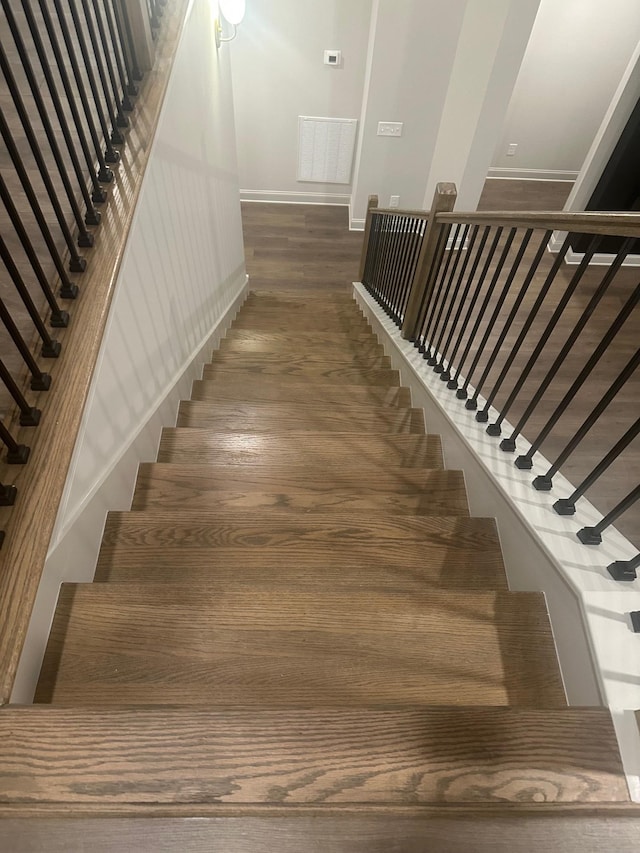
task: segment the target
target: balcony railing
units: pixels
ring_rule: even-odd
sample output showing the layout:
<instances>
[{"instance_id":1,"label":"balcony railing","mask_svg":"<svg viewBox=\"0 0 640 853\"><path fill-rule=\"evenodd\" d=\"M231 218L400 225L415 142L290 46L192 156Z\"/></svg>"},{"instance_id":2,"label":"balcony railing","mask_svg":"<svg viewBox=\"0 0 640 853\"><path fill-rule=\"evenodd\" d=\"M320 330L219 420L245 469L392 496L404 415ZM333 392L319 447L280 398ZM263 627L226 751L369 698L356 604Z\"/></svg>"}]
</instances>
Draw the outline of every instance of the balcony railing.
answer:
<instances>
[{"instance_id":1,"label":"balcony railing","mask_svg":"<svg viewBox=\"0 0 640 853\"><path fill-rule=\"evenodd\" d=\"M548 492L558 470L579 483L574 492L553 501L553 510L562 515L575 514L580 497L594 493L609 474L608 503L601 523L579 529L578 540L587 545L598 545L612 523L632 516L640 500L639 466L635 459L640 423L637 413L640 324L638 275L620 273L640 232L640 215L609 213L451 213L456 198L454 185L440 184L430 212L377 210L374 198L368 211L361 281L454 395L466 401L466 408L507 453L515 453L517 436L526 436L530 448L513 460L518 469L532 469L534 456L541 450L552 460L546 472L532 480L535 489ZM608 566L616 580L635 580L640 557ZM618 253L605 263L592 264L604 237L619 237ZM571 246L583 244L587 247L576 257ZM507 430L507 416L516 422ZM489 424L491 412L498 414Z\"/></svg>"}]
</instances>

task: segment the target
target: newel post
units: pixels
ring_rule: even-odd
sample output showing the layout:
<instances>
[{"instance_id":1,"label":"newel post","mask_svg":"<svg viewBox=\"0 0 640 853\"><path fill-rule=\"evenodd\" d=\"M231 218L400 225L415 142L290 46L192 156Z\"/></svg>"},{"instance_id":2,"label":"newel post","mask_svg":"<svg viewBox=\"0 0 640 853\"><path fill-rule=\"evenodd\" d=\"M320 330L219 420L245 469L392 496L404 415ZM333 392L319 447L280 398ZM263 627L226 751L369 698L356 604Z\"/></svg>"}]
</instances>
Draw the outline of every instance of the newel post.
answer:
<instances>
[{"instance_id":1,"label":"newel post","mask_svg":"<svg viewBox=\"0 0 640 853\"><path fill-rule=\"evenodd\" d=\"M458 194L454 183L438 183L435 192L417 265L412 284L409 298L402 327L402 337L410 340L414 339L418 333L417 326L421 307L427 303L434 285L434 278L433 273L437 265L436 251L439 237L442 226L436 221L437 214L452 212Z\"/></svg>"},{"instance_id":2,"label":"newel post","mask_svg":"<svg viewBox=\"0 0 640 853\"><path fill-rule=\"evenodd\" d=\"M368 199L364 233L361 259L358 277L358 281L362 282L364 274L369 243L372 221L372 210L378 207L379 200L377 195L371 195Z\"/></svg>"}]
</instances>

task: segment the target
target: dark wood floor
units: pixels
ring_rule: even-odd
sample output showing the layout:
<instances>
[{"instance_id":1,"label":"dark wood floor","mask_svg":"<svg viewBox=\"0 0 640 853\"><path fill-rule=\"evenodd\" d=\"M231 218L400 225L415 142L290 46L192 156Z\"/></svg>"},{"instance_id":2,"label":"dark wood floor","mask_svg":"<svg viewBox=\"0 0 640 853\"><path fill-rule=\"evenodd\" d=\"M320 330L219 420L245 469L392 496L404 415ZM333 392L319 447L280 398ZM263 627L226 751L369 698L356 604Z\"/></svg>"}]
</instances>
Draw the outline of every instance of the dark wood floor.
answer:
<instances>
[{"instance_id":1,"label":"dark wood floor","mask_svg":"<svg viewBox=\"0 0 640 853\"><path fill-rule=\"evenodd\" d=\"M243 215L247 265L252 290L272 289L349 291L358 270L362 233L349 232L347 207L338 207L244 203ZM628 383L610 407L608 415L591 430L581 447L563 466L563 472L574 484L578 485L637 416L640 383L639 379ZM628 323L615 353L608 354L560 424L542 445L542 452L551 460L555 459L637 346L636 327ZM569 182L537 182L493 179L487 181L479 206L485 209L560 209L572 187ZM636 441L586 495L602 513L608 512L638 483L640 468L640 441ZM550 365L586 302L583 295L570 304L565 321L553 336L532 373L530 381L509 412L509 419L513 424L519 419L545 371ZM564 365L558 382L544 397L524 430L524 436L533 441L584 361L583 349L576 345ZM636 271L626 268L618 274L606 298L583 334L592 342L598 340L638 280ZM617 527L640 548L640 507L635 507L618 520ZM564 267L547 308L540 313L539 329L547 320L576 267ZM603 267L595 267L585 276L583 294L589 297L603 273ZM515 366L523 366L536 342L535 333L523 348ZM553 261L549 254L541 268L539 285ZM516 325L505 342L506 347L513 343L518 332ZM536 292L535 284L525 305L531 304ZM503 404L506 392L496 401ZM490 380L498 375L495 369L490 375Z\"/></svg>"}]
</instances>

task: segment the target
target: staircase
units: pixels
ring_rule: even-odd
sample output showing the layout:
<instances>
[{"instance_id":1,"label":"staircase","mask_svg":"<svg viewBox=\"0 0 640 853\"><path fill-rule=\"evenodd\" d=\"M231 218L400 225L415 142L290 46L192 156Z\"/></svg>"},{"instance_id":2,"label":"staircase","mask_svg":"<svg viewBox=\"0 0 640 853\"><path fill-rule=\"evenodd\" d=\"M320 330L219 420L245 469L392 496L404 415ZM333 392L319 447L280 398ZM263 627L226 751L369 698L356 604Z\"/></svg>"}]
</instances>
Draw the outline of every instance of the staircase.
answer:
<instances>
[{"instance_id":1,"label":"staircase","mask_svg":"<svg viewBox=\"0 0 640 853\"><path fill-rule=\"evenodd\" d=\"M439 437L425 434L423 420L355 305L346 294L252 293L179 414L177 428L164 430L156 463L141 466L131 511L108 516L95 583L63 586L33 706L0 710L0 809L9 850L357 851L529 851L548 843L558 850L632 850L638 836L637 809L631 805L608 710L567 708L543 594L508 591L494 520L469 517L462 472L445 470ZM40 831L44 847L20 846Z\"/></svg>"}]
</instances>

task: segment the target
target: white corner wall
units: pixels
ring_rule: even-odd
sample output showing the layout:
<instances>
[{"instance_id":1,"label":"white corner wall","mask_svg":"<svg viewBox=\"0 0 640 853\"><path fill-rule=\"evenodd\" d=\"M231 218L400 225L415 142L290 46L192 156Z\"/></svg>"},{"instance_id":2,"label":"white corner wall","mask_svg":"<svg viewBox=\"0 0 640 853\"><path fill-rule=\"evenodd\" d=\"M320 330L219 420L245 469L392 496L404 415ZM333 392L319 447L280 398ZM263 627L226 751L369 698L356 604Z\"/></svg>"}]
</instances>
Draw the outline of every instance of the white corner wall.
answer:
<instances>
[{"instance_id":1,"label":"white corner wall","mask_svg":"<svg viewBox=\"0 0 640 853\"><path fill-rule=\"evenodd\" d=\"M328 184L297 181L298 115L359 119L363 93L364 76L372 0L251 0L236 39L224 48L231 52L236 113L240 185L243 198L263 200L312 201L347 203L351 190L351 184ZM342 50L342 65L338 67L325 66L323 59L325 49Z\"/></svg>"},{"instance_id":2,"label":"white corner wall","mask_svg":"<svg viewBox=\"0 0 640 853\"><path fill-rule=\"evenodd\" d=\"M502 176L574 179L581 167L637 44L640 31L640 3L635 0L542 0L500 138L492 160L490 176ZM518 147L514 156L506 156L507 146L515 142Z\"/></svg>"},{"instance_id":3,"label":"white corner wall","mask_svg":"<svg viewBox=\"0 0 640 853\"><path fill-rule=\"evenodd\" d=\"M215 5L208 0L191 0L125 252L100 353L12 697L13 702L31 701L61 582L91 582L107 510L129 508L138 462L154 460L162 426L174 425L180 396L189 396L190 385L241 303L246 284L235 145L234 117L228 51L216 52L213 25Z\"/></svg>"}]
</instances>

